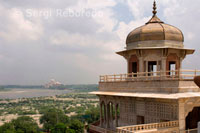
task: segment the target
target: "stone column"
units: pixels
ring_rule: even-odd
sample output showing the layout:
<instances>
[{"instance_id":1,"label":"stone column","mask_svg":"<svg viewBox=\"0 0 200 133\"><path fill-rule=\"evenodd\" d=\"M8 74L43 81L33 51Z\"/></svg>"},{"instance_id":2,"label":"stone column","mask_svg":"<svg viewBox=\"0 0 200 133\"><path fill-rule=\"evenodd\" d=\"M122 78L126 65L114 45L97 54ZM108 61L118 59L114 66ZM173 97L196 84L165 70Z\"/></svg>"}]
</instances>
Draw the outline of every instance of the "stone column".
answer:
<instances>
[{"instance_id":1,"label":"stone column","mask_svg":"<svg viewBox=\"0 0 200 133\"><path fill-rule=\"evenodd\" d=\"M179 129L180 131L185 130L185 108L184 107L185 103L183 99L180 99L179 102L179 113L178 111L179 115L178 113L179 119Z\"/></svg>"},{"instance_id":2,"label":"stone column","mask_svg":"<svg viewBox=\"0 0 200 133\"><path fill-rule=\"evenodd\" d=\"M106 106L104 102L104 126L106 126L106 120L107 122L106 115Z\"/></svg>"},{"instance_id":3,"label":"stone column","mask_svg":"<svg viewBox=\"0 0 200 133\"><path fill-rule=\"evenodd\" d=\"M157 66L157 70L155 71L160 71L160 67L158 59L156 62Z\"/></svg>"},{"instance_id":4,"label":"stone column","mask_svg":"<svg viewBox=\"0 0 200 133\"><path fill-rule=\"evenodd\" d=\"M111 120L110 118L112 128L113 126L113 103L111 103L111 110L110 114L111 112L110 116L111 114Z\"/></svg>"},{"instance_id":5,"label":"stone column","mask_svg":"<svg viewBox=\"0 0 200 133\"><path fill-rule=\"evenodd\" d=\"M139 72L143 72L144 70L144 66L145 64L143 62L143 57L139 57Z\"/></svg>"},{"instance_id":6,"label":"stone column","mask_svg":"<svg viewBox=\"0 0 200 133\"><path fill-rule=\"evenodd\" d=\"M181 78L182 78L181 75L182 64L183 58L180 58L180 59L179 63L180 61L179 65L180 65L178 70L179 72L178 73L178 77Z\"/></svg>"},{"instance_id":7,"label":"stone column","mask_svg":"<svg viewBox=\"0 0 200 133\"><path fill-rule=\"evenodd\" d=\"M103 126L102 121L103 117L102 112L102 105L100 101L100 126L102 127Z\"/></svg>"},{"instance_id":8,"label":"stone column","mask_svg":"<svg viewBox=\"0 0 200 133\"><path fill-rule=\"evenodd\" d=\"M166 67L167 61L167 57L162 57L161 68L162 73L160 74L163 76L167 75L166 74L166 70L167 72ZM164 78L166 77L162 77Z\"/></svg>"},{"instance_id":9,"label":"stone column","mask_svg":"<svg viewBox=\"0 0 200 133\"><path fill-rule=\"evenodd\" d=\"M148 61L146 61L146 65L145 63L146 67L145 73L146 72L148 72ZM147 76L148 76L148 74L144 75Z\"/></svg>"},{"instance_id":10,"label":"stone column","mask_svg":"<svg viewBox=\"0 0 200 133\"><path fill-rule=\"evenodd\" d=\"M126 59L127 63L127 73L129 73L129 59Z\"/></svg>"},{"instance_id":11,"label":"stone column","mask_svg":"<svg viewBox=\"0 0 200 133\"><path fill-rule=\"evenodd\" d=\"M115 108L115 122L117 128L118 126L118 116L117 115L118 105L116 103Z\"/></svg>"},{"instance_id":12,"label":"stone column","mask_svg":"<svg viewBox=\"0 0 200 133\"><path fill-rule=\"evenodd\" d=\"M161 70L165 72L166 70L166 65L167 57L162 57L162 65L160 66L162 66Z\"/></svg>"}]
</instances>

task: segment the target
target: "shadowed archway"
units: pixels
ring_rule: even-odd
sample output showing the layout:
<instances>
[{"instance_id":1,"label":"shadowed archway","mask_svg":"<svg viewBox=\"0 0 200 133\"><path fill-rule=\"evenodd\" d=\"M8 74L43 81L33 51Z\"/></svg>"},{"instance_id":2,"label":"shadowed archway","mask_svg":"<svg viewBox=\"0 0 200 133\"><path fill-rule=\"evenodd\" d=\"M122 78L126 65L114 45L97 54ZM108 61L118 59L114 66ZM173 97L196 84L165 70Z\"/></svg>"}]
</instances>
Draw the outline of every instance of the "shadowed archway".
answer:
<instances>
[{"instance_id":1,"label":"shadowed archway","mask_svg":"<svg viewBox=\"0 0 200 133\"><path fill-rule=\"evenodd\" d=\"M190 112L189 113L186 118L186 129L196 129L199 121L200 121L200 107L194 107L192 111Z\"/></svg>"}]
</instances>

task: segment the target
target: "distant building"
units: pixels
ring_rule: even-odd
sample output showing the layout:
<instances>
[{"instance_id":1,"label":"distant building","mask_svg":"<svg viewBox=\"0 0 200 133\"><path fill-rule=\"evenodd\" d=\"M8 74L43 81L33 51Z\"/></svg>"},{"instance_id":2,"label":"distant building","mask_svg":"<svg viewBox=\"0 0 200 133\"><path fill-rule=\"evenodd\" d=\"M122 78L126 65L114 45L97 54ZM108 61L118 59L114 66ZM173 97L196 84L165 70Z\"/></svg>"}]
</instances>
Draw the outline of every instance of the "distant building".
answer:
<instances>
[{"instance_id":1,"label":"distant building","mask_svg":"<svg viewBox=\"0 0 200 133\"><path fill-rule=\"evenodd\" d=\"M56 88L63 85L64 84L62 84L54 79L51 79L51 81L43 86L46 88L51 88L55 87Z\"/></svg>"},{"instance_id":2,"label":"distant building","mask_svg":"<svg viewBox=\"0 0 200 133\"><path fill-rule=\"evenodd\" d=\"M182 62L187 55L193 54L195 50L185 48L183 43L184 39L183 33L176 27L166 24L156 16L156 3L154 2L152 18L144 25L135 29L127 36L126 45L126 49L117 53L125 58L127 62L127 74L119 74L100 76L99 87L99 91L91 93L95 94L99 97L100 109L100 120L97 122L90 125L90 133L112 133L116 132L121 133L185 133L187 131L197 133L197 124L200 119L200 89L194 82L194 78L200 71L192 70L182 70Z\"/></svg>"}]
</instances>

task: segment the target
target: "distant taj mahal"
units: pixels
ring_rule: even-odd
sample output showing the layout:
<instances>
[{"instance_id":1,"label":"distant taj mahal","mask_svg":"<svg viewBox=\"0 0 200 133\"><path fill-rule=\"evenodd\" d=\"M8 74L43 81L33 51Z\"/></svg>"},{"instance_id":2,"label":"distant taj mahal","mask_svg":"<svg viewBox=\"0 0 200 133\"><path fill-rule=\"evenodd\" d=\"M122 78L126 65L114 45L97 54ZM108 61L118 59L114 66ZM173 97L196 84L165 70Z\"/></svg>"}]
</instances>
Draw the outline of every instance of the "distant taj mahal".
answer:
<instances>
[{"instance_id":1,"label":"distant taj mahal","mask_svg":"<svg viewBox=\"0 0 200 133\"><path fill-rule=\"evenodd\" d=\"M43 86L46 88L57 87L62 85L62 84L54 79L51 79L50 82L49 82Z\"/></svg>"}]
</instances>

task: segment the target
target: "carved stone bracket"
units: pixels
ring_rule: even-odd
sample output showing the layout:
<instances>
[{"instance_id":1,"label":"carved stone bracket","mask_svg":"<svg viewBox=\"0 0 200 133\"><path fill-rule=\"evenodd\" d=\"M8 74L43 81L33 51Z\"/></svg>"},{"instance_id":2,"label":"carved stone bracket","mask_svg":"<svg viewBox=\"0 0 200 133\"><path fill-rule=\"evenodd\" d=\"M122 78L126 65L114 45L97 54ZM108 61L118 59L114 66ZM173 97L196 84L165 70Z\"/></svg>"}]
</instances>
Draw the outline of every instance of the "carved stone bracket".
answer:
<instances>
[{"instance_id":1,"label":"carved stone bracket","mask_svg":"<svg viewBox=\"0 0 200 133\"><path fill-rule=\"evenodd\" d=\"M184 106L185 110L185 118L186 118L190 111L191 112L192 111L194 107L200 107L200 97L195 97L197 98L189 98L189 99L185 101L185 108Z\"/></svg>"},{"instance_id":2,"label":"carved stone bracket","mask_svg":"<svg viewBox=\"0 0 200 133\"><path fill-rule=\"evenodd\" d=\"M167 57L168 55L168 49L163 49L162 51L162 55L163 57Z\"/></svg>"}]
</instances>

